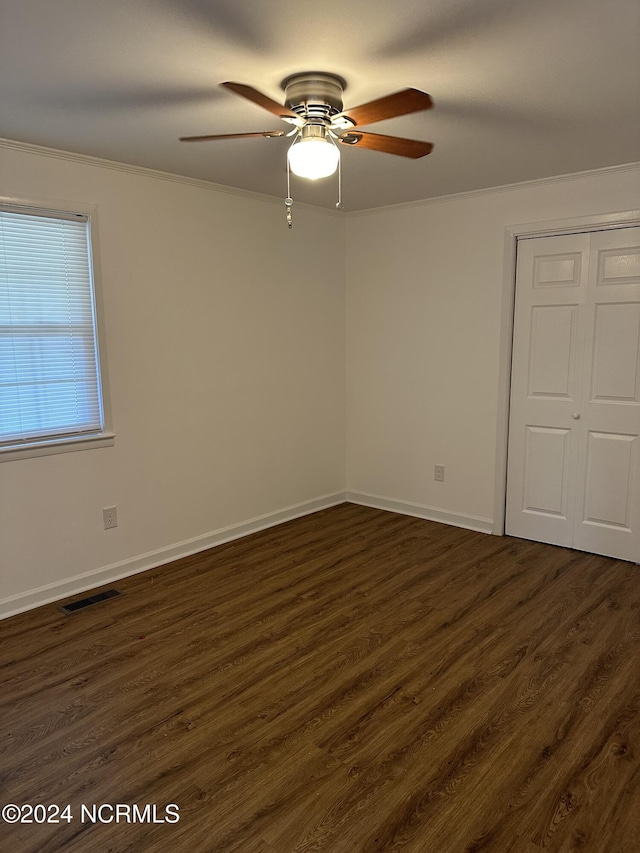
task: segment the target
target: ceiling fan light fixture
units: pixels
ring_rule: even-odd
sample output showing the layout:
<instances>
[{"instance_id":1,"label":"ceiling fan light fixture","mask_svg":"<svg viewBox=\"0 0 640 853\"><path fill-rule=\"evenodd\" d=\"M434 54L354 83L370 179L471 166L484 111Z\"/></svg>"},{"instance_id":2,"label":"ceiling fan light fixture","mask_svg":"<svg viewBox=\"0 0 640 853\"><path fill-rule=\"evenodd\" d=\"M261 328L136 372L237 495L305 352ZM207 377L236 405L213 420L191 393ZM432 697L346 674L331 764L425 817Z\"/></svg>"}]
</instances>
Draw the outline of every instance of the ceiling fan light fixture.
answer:
<instances>
[{"instance_id":1,"label":"ceiling fan light fixture","mask_svg":"<svg viewBox=\"0 0 640 853\"><path fill-rule=\"evenodd\" d=\"M407 88L343 111L343 98L346 82L342 77L326 72L301 72L286 78L281 85L284 92L284 105L249 85L228 81L221 84L229 91L251 102L294 127L292 131L270 131L221 134L180 137L181 141L225 140L243 138L295 137L293 143L288 149L286 162L287 196L285 200L288 227L292 225L291 208L292 202L290 180L291 172L300 177L314 181L338 173L338 208L342 208L342 186L340 145L348 145L414 159L420 158L431 152L434 146L428 142L361 131L353 132L359 125L367 125L432 108L433 102L428 93L412 88Z\"/></svg>"},{"instance_id":2,"label":"ceiling fan light fixture","mask_svg":"<svg viewBox=\"0 0 640 853\"><path fill-rule=\"evenodd\" d=\"M325 135L305 134L311 127L304 127L302 137L289 149L288 159L291 170L297 176L311 180L316 180L334 174L337 168L340 156L339 149Z\"/></svg>"}]
</instances>

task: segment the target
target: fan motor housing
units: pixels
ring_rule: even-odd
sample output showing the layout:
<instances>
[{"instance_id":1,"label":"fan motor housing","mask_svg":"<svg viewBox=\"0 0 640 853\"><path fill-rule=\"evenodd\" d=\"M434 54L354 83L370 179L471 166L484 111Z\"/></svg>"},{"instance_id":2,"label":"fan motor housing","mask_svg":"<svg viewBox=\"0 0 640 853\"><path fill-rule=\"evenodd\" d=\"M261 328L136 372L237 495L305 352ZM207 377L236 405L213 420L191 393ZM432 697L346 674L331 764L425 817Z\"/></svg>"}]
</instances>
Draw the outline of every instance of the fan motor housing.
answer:
<instances>
[{"instance_id":1,"label":"fan motor housing","mask_svg":"<svg viewBox=\"0 0 640 853\"><path fill-rule=\"evenodd\" d=\"M341 112L343 108L343 94L347 82L339 76L322 72L306 72L288 76L281 85L285 93L285 105L296 112L314 112L313 108L323 110L330 115Z\"/></svg>"}]
</instances>

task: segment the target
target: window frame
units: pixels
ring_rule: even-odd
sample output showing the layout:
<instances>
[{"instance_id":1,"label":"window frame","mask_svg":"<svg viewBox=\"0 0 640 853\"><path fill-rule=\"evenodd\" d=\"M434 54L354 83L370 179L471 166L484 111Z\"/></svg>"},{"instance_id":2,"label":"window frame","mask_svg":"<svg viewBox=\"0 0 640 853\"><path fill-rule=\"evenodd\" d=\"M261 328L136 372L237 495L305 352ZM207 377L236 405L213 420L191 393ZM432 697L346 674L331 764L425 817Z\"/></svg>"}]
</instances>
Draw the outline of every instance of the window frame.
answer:
<instances>
[{"instance_id":1,"label":"window frame","mask_svg":"<svg viewBox=\"0 0 640 853\"><path fill-rule=\"evenodd\" d=\"M0 196L0 207L4 210L54 217L58 214L66 217L77 215L87 218L90 280L93 301L95 338L98 374L98 387L101 399L103 419L103 428L96 431L63 436L54 436L46 438L25 438L4 446L0 446L0 463L21 459L112 446L115 442L115 434L112 428L104 319L98 228L98 205L64 200Z\"/></svg>"}]
</instances>

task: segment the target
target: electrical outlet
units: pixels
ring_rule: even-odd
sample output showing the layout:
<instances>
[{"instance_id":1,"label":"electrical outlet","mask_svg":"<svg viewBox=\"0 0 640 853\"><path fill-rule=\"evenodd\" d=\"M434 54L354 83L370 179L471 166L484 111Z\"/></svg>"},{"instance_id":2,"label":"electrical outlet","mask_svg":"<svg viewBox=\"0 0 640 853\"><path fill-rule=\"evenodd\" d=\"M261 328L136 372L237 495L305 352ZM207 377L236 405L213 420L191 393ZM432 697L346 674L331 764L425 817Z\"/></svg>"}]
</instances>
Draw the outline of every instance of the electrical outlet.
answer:
<instances>
[{"instance_id":1,"label":"electrical outlet","mask_svg":"<svg viewBox=\"0 0 640 853\"><path fill-rule=\"evenodd\" d=\"M444 482L445 478L445 467L441 465L434 465L434 480L441 482Z\"/></svg>"},{"instance_id":2,"label":"electrical outlet","mask_svg":"<svg viewBox=\"0 0 640 853\"><path fill-rule=\"evenodd\" d=\"M117 527L117 507L115 506L103 508L103 520L104 530Z\"/></svg>"}]
</instances>

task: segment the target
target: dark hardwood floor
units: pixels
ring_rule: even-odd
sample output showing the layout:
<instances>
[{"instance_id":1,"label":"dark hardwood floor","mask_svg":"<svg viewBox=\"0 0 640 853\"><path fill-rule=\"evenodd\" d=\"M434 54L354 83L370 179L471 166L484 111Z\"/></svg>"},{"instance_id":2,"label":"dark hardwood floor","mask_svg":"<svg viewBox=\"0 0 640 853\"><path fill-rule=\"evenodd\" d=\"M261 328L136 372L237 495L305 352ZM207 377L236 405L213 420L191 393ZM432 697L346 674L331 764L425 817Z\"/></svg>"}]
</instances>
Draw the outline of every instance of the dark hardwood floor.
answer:
<instances>
[{"instance_id":1,"label":"dark hardwood floor","mask_svg":"<svg viewBox=\"0 0 640 853\"><path fill-rule=\"evenodd\" d=\"M72 821L55 824L0 824L0 851L262 853L374 851L532 853L536 851L635 853L640 851L640 568L631 564L517 539L493 537L346 503L114 584L125 594L68 617L52 605L0 622L0 803L71 805ZM156 819L163 820L167 803L179 806L178 823L136 823L81 820L81 805L157 804Z\"/></svg>"}]
</instances>

